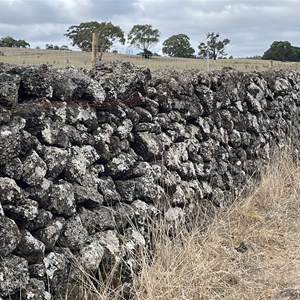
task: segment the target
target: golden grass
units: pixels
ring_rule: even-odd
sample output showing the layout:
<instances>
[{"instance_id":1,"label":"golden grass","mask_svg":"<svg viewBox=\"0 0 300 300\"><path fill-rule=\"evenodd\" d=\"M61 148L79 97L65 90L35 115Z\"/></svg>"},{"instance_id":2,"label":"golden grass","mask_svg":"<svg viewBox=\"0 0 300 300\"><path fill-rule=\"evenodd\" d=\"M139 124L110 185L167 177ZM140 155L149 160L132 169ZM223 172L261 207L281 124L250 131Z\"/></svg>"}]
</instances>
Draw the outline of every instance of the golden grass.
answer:
<instances>
[{"instance_id":1,"label":"golden grass","mask_svg":"<svg viewBox=\"0 0 300 300\"><path fill-rule=\"evenodd\" d=\"M78 51L45 50L35 49L0 48L0 49L4 54L4 56L0 56L0 62L19 64L49 64L58 67L64 67L72 65L88 69L92 68L91 53ZM206 61L201 59L176 58L162 57L153 57L150 59L145 59L137 55L129 55L108 53L104 53L103 58L104 63L116 60L133 62L136 65L149 68L153 70L165 68L186 69L196 69L204 71L206 70ZM270 69L270 61L247 59L227 59L223 60L210 61L210 70L218 70L227 67L232 67L241 71L248 71L252 72L257 71L264 71ZM273 68L283 69L300 70L300 63L273 61Z\"/></svg>"},{"instance_id":2,"label":"golden grass","mask_svg":"<svg viewBox=\"0 0 300 300\"><path fill-rule=\"evenodd\" d=\"M239 201L224 214L218 216L204 233L196 229L189 234L174 240L165 238L151 265L144 261L141 274L136 278L139 288L136 293L136 299L146 300L155 299L173 300L228 299L252 299L300 299L300 195L300 169L293 162L290 155L285 153L276 158L263 174L259 184L248 197Z\"/></svg>"}]
</instances>

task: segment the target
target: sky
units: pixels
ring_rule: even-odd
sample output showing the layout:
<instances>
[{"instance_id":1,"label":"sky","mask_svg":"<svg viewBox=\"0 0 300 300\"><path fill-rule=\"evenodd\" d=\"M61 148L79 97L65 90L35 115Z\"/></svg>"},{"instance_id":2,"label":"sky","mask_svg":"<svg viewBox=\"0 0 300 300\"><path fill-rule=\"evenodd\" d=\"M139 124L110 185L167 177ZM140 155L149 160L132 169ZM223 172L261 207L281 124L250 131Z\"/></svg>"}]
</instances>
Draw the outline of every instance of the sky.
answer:
<instances>
[{"instance_id":1,"label":"sky","mask_svg":"<svg viewBox=\"0 0 300 300\"><path fill-rule=\"evenodd\" d=\"M300 47L300 0L0 0L0 37L11 36L16 39L24 39L34 48L38 46L44 49L46 44L63 45L71 46L71 42L64 35L69 27L73 25L78 25L82 22L96 21L100 22L109 21L123 30L126 38L131 28L137 24L149 24L160 31L160 42L150 50L161 54L162 43L170 36L181 33L188 35L193 48L198 52L198 46L200 42L206 42L206 33L211 32L220 33L220 39L228 38L231 42L226 48L227 54L235 57L243 57L261 55L269 48L273 41L289 41L292 45ZM136 49L132 48L125 44L124 46L117 45L113 48L124 54L136 53Z\"/></svg>"}]
</instances>

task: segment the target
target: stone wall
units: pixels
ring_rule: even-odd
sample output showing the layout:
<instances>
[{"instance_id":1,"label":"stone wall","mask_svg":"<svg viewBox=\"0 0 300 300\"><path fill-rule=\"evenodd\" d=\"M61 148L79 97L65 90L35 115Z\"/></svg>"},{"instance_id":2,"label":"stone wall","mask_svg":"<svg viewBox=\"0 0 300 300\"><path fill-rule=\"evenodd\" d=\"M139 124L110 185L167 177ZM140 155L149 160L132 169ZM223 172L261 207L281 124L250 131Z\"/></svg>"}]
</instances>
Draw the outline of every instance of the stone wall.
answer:
<instances>
[{"instance_id":1,"label":"stone wall","mask_svg":"<svg viewBox=\"0 0 300 300\"><path fill-rule=\"evenodd\" d=\"M170 223L189 219L204 202L219 208L225 206L228 194L237 195L244 189L252 175L257 173L262 163L266 163L274 146L283 147L289 138L299 147L300 73L276 71L266 73L243 73L233 70L210 72L161 70L152 73L147 69L135 67L129 63L112 63L106 65L100 64L90 71L75 68L57 69L44 65L36 66L17 66L0 64L0 299L34 299L58 299L64 293L70 267L75 262L80 264L85 271L93 273L101 266L102 271L110 269L113 264L122 265L123 275L129 280L131 270L135 270L134 251L149 243L148 221L160 214Z\"/></svg>"}]
</instances>

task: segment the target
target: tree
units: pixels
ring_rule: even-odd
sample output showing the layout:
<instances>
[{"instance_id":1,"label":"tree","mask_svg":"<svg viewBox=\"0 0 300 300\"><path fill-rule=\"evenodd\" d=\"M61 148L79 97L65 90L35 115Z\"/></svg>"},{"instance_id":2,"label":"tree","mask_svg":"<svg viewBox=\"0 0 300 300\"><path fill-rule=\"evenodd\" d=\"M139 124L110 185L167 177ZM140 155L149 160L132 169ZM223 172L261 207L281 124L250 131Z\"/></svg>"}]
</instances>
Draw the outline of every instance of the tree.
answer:
<instances>
[{"instance_id":1,"label":"tree","mask_svg":"<svg viewBox=\"0 0 300 300\"><path fill-rule=\"evenodd\" d=\"M229 39L220 40L219 37L219 33L215 33L214 32L210 33L207 33L206 38L207 36L207 40L205 44L205 42L201 42L198 47L200 51L199 52L199 56L206 59L207 55L211 59L215 60L220 57L226 57L227 55L225 52L225 47L230 43Z\"/></svg>"},{"instance_id":2,"label":"tree","mask_svg":"<svg viewBox=\"0 0 300 300\"><path fill-rule=\"evenodd\" d=\"M128 35L128 41L130 45L135 47L143 51L144 53L145 58L149 58L150 57L149 53L149 49L154 45L159 42L160 33L158 29L152 29L152 26L148 24L144 24L146 25L134 25L132 29L130 31Z\"/></svg>"},{"instance_id":3,"label":"tree","mask_svg":"<svg viewBox=\"0 0 300 300\"><path fill-rule=\"evenodd\" d=\"M286 61L300 61L300 48L292 46L290 42L286 41L274 41L271 45L269 49L264 53L262 58L267 60L271 60L271 59L275 60Z\"/></svg>"},{"instance_id":4,"label":"tree","mask_svg":"<svg viewBox=\"0 0 300 300\"><path fill-rule=\"evenodd\" d=\"M9 36L5 36L7 37L3 37L0 41L0 47L8 47L21 48L25 48L30 47L30 44L24 40L15 40L13 37Z\"/></svg>"},{"instance_id":5,"label":"tree","mask_svg":"<svg viewBox=\"0 0 300 300\"><path fill-rule=\"evenodd\" d=\"M54 49L54 45L52 44L46 44L45 46L47 50L53 50Z\"/></svg>"},{"instance_id":6,"label":"tree","mask_svg":"<svg viewBox=\"0 0 300 300\"><path fill-rule=\"evenodd\" d=\"M195 51L191 46L189 37L187 35L183 34L178 34L170 37L166 40L163 43L163 45L162 52L167 55L173 57L192 57Z\"/></svg>"},{"instance_id":7,"label":"tree","mask_svg":"<svg viewBox=\"0 0 300 300\"><path fill-rule=\"evenodd\" d=\"M65 50L63 51L68 50L69 50L69 47L66 45L62 45L60 48L60 50Z\"/></svg>"},{"instance_id":8,"label":"tree","mask_svg":"<svg viewBox=\"0 0 300 300\"><path fill-rule=\"evenodd\" d=\"M113 45L114 43L119 42L123 45L125 42L124 33L119 26L115 26L110 22L105 22L99 23L95 21L90 22L83 22L78 25L74 25L69 27L65 36L69 38L72 42L72 46L78 46L81 50L86 51L92 51L92 34L97 32L98 36L98 45L99 59L101 60L104 52L109 50Z\"/></svg>"}]
</instances>

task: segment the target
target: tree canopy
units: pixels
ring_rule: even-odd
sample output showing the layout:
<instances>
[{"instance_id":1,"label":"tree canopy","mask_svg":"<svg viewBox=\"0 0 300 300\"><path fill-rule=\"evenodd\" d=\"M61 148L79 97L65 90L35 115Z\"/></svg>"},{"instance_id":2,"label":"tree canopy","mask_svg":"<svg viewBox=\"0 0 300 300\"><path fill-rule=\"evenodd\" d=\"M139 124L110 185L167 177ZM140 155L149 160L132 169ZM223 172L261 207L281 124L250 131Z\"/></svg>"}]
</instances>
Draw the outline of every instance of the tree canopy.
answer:
<instances>
[{"instance_id":1,"label":"tree canopy","mask_svg":"<svg viewBox=\"0 0 300 300\"><path fill-rule=\"evenodd\" d=\"M182 34L173 35L164 41L163 44L162 52L167 55L173 57L192 57L195 51L191 46L190 42L190 38L186 35L181 33Z\"/></svg>"},{"instance_id":2,"label":"tree canopy","mask_svg":"<svg viewBox=\"0 0 300 300\"><path fill-rule=\"evenodd\" d=\"M21 48L25 48L30 47L30 44L24 40L17 40L10 36L5 36L7 37L3 37L0 41L0 47L8 47Z\"/></svg>"},{"instance_id":3,"label":"tree canopy","mask_svg":"<svg viewBox=\"0 0 300 300\"><path fill-rule=\"evenodd\" d=\"M298 47L292 46L290 42L286 41L274 41L271 45L269 49L264 53L262 59L270 60L291 61L300 61L300 48Z\"/></svg>"},{"instance_id":4,"label":"tree canopy","mask_svg":"<svg viewBox=\"0 0 300 300\"><path fill-rule=\"evenodd\" d=\"M153 29L151 25L147 24L141 25L138 24L133 26L128 35L128 41L130 45L135 47L143 51L146 58L147 56L148 58L149 50L153 45L154 45L159 42L160 33L158 29Z\"/></svg>"},{"instance_id":5,"label":"tree canopy","mask_svg":"<svg viewBox=\"0 0 300 300\"><path fill-rule=\"evenodd\" d=\"M99 23L95 21L90 22L83 22L78 25L74 25L69 27L65 36L69 38L72 42L72 45L78 47L84 51L92 51L92 33L98 33L98 51L101 60L103 52L107 51L112 47L114 43L119 42L123 45L125 42L124 33L119 26L115 26L110 22L103 22Z\"/></svg>"},{"instance_id":6,"label":"tree canopy","mask_svg":"<svg viewBox=\"0 0 300 300\"><path fill-rule=\"evenodd\" d=\"M230 43L229 39L220 40L219 37L220 37L219 33L215 33L214 32L210 33L207 33L206 38L207 36L207 38L206 42L201 42L198 47L200 51L199 52L199 56L203 58L206 58L208 53L208 57L215 60L218 58L223 58L227 56L225 52L225 47Z\"/></svg>"}]
</instances>

